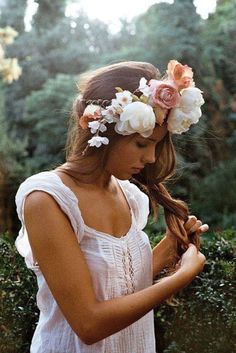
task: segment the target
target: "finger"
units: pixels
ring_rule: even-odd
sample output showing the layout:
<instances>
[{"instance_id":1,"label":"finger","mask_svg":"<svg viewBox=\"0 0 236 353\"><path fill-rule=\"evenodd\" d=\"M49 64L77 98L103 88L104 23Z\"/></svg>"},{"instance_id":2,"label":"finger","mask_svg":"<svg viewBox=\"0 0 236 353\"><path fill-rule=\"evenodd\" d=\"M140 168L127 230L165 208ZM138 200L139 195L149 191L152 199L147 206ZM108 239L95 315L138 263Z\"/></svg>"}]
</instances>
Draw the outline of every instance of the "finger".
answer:
<instances>
[{"instance_id":1,"label":"finger","mask_svg":"<svg viewBox=\"0 0 236 353\"><path fill-rule=\"evenodd\" d=\"M202 222L199 220L197 220L193 226L188 230L189 235L190 234L199 230L199 229L202 225Z\"/></svg>"},{"instance_id":2,"label":"finger","mask_svg":"<svg viewBox=\"0 0 236 353\"><path fill-rule=\"evenodd\" d=\"M187 217L189 218L188 219L184 225L184 226L187 232L195 223L196 223L197 219L195 216L191 215Z\"/></svg>"},{"instance_id":3,"label":"finger","mask_svg":"<svg viewBox=\"0 0 236 353\"><path fill-rule=\"evenodd\" d=\"M197 231L199 234L200 235L208 231L209 229L209 228L208 224L203 224L203 225L199 227L198 231Z\"/></svg>"},{"instance_id":4,"label":"finger","mask_svg":"<svg viewBox=\"0 0 236 353\"><path fill-rule=\"evenodd\" d=\"M188 245L188 247L186 251L187 252L191 254L197 253L198 250L197 249L195 245L191 243Z\"/></svg>"}]
</instances>

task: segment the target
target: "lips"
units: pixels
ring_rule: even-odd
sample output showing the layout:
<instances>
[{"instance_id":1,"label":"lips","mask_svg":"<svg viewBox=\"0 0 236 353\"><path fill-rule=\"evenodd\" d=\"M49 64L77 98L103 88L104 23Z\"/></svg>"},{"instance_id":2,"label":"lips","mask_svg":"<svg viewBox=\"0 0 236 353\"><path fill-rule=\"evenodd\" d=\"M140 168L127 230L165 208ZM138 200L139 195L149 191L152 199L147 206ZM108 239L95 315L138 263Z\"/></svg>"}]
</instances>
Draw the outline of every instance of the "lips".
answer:
<instances>
[{"instance_id":1,"label":"lips","mask_svg":"<svg viewBox=\"0 0 236 353\"><path fill-rule=\"evenodd\" d=\"M136 173L141 171L144 167L134 167L132 168Z\"/></svg>"}]
</instances>

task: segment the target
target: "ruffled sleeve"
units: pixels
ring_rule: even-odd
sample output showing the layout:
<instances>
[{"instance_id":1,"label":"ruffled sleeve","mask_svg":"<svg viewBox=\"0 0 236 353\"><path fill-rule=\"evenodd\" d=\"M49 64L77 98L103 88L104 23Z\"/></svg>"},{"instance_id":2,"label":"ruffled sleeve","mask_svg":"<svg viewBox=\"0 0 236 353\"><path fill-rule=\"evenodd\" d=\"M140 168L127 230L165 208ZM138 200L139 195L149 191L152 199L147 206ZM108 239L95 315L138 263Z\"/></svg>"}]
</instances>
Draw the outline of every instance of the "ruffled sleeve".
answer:
<instances>
[{"instance_id":1,"label":"ruffled sleeve","mask_svg":"<svg viewBox=\"0 0 236 353\"><path fill-rule=\"evenodd\" d=\"M62 210L68 217L79 242L81 241L84 233L84 225L78 205L78 201L75 195L61 180L58 175L53 172L41 172L26 179L20 186L16 194L15 200L16 204L17 214L22 226L16 239L15 244L18 251L25 259L27 267L34 270L40 270L34 260L27 233L24 220L24 204L27 195L34 191L42 191L46 192L52 196L58 204Z\"/></svg>"},{"instance_id":2,"label":"ruffled sleeve","mask_svg":"<svg viewBox=\"0 0 236 353\"><path fill-rule=\"evenodd\" d=\"M138 229L142 230L146 225L147 223L150 210L149 209L149 199L147 195L143 192L134 184L127 180L119 180L119 182L125 190L129 200L131 206L134 213L135 218Z\"/></svg>"}]
</instances>

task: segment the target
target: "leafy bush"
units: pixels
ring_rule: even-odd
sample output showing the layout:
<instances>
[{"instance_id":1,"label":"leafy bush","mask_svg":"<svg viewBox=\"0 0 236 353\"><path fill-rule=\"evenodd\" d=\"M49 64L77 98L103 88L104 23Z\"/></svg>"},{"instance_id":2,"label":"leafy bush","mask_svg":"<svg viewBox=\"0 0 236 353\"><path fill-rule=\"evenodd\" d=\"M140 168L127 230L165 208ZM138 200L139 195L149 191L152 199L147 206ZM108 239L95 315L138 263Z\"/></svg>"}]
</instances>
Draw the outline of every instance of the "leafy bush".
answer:
<instances>
[{"instance_id":1,"label":"leafy bush","mask_svg":"<svg viewBox=\"0 0 236 353\"><path fill-rule=\"evenodd\" d=\"M1 253L0 257L1 279L1 310L0 319L1 323L0 344L0 351L3 353L24 353L29 352L29 348L32 336L35 329L36 323L38 316L38 311L35 298L37 288L35 275L26 268L23 258L18 253L14 245L5 234L0 240L0 245Z\"/></svg>"},{"instance_id":2,"label":"leafy bush","mask_svg":"<svg viewBox=\"0 0 236 353\"><path fill-rule=\"evenodd\" d=\"M233 227L236 230L236 181L235 177L236 173L236 159L220 163L218 167L205 178L195 183L191 197L191 205L194 210L204 221L215 226L220 230Z\"/></svg>"},{"instance_id":3,"label":"leafy bush","mask_svg":"<svg viewBox=\"0 0 236 353\"><path fill-rule=\"evenodd\" d=\"M236 350L236 308L235 304L236 292L236 231L231 230L218 233L209 233L203 236L202 243L202 250L208 259L203 272L187 287L175 296L179 303L176 307L163 304L155 310L155 322L158 353L228 353ZM0 352L5 353L28 353L31 340L38 317L38 310L35 303L36 287L35 275L27 269L21 257L8 237L0 238L1 246L1 264L2 300L1 321ZM146 229L153 247L160 240L161 236L150 223Z\"/></svg>"},{"instance_id":4,"label":"leafy bush","mask_svg":"<svg viewBox=\"0 0 236 353\"><path fill-rule=\"evenodd\" d=\"M165 304L156 309L156 313L155 317L158 353L226 353L236 351L236 242L236 231L231 230L218 233L210 234L203 236L202 247L202 252L206 255L207 261L204 270L191 284L180 292L176 297L178 301L178 306L170 306ZM152 234L152 241L155 242L155 238ZM157 235L156 240L160 239Z\"/></svg>"}]
</instances>

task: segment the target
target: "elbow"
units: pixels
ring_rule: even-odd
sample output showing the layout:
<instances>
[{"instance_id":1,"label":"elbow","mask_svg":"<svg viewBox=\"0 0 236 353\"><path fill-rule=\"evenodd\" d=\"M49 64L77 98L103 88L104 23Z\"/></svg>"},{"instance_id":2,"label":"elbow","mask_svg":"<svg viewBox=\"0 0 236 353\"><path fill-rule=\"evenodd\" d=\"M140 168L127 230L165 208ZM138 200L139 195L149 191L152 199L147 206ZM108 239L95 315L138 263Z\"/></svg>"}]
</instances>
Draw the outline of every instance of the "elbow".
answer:
<instances>
[{"instance_id":1,"label":"elbow","mask_svg":"<svg viewBox=\"0 0 236 353\"><path fill-rule=\"evenodd\" d=\"M81 339L81 341L87 345L91 345L96 343L103 339L102 334L100 333L99 335L99 330L94 324L90 322L91 323L86 324L76 332L77 336Z\"/></svg>"},{"instance_id":2,"label":"elbow","mask_svg":"<svg viewBox=\"0 0 236 353\"><path fill-rule=\"evenodd\" d=\"M97 340L94 336L93 332L86 332L85 334L85 332L81 335L79 335L80 338L83 342L84 343L87 345L92 345L98 342L100 340Z\"/></svg>"}]
</instances>

